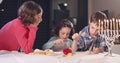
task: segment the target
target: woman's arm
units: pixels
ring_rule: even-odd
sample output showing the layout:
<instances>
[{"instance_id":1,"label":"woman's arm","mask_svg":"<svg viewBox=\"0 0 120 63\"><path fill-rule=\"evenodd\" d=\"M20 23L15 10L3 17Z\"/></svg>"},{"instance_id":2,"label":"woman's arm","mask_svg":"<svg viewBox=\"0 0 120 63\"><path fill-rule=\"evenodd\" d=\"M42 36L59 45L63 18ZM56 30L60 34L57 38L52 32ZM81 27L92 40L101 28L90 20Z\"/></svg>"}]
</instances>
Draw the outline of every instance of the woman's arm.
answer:
<instances>
[{"instance_id":1,"label":"woman's arm","mask_svg":"<svg viewBox=\"0 0 120 63\"><path fill-rule=\"evenodd\" d=\"M30 53L32 50L32 46L33 48L34 41L36 37L36 32L38 28L36 27L29 27L28 29L23 27L19 27L19 28L15 30L15 36L22 50L26 53Z\"/></svg>"}]
</instances>

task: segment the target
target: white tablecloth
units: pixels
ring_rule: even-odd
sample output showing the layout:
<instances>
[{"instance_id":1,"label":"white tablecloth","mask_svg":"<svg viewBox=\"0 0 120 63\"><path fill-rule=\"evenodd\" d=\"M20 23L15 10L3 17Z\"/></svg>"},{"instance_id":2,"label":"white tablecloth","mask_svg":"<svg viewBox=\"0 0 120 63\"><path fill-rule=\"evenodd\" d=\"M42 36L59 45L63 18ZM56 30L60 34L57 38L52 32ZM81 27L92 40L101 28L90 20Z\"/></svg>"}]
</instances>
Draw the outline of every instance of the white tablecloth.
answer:
<instances>
[{"instance_id":1,"label":"white tablecloth","mask_svg":"<svg viewBox=\"0 0 120 63\"><path fill-rule=\"evenodd\" d=\"M56 55L42 55L28 54L21 53L13 51L14 52L2 51L4 50L0 51L0 63L120 63L120 55L116 54L113 54L112 57L105 57L105 55L106 53L94 54L88 55L84 53L86 52L77 52L74 54L72 55L74 56L63 56L61 52L57 52Z\"/></svg>"}]
</instances>

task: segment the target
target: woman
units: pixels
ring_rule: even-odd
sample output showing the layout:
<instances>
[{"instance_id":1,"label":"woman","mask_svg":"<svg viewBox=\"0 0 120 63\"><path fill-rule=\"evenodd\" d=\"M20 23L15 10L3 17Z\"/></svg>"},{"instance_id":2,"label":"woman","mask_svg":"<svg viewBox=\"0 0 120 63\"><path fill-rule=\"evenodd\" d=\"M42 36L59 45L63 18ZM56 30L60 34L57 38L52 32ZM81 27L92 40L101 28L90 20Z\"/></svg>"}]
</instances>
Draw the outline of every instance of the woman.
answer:
<instances>
[{"instance_id":1,"label":"woman","mask_svg":"<svg viewBox=\"0 0 120 63\"><path fill-rule=\"evenodd\" d=\"M34 41L36 37L36 32L38 28L37 27L42 20L42 17L43 11L40 5L32 1L26 1L26 3L25 1L18 10L18 18L15 19L9 22L2 27L0 31L0 39L1 37L0 42L0 50L6 50L10 51L22 49L21 50L26 53L30 53L32 50L32 46L33 48Z\"/></svg>"},{"instance_id":2,"label":"woman","mask_svg":"<svg viewBox=\"0 0 120 63\"><path fill-rule=\"evenodd\" d=\"M49 41L43 45L43 49L52 49L54 51L60 51L64 49L65 48L70 48L74 51L76 48L73 47L77 44L73 44L75 43L70 39L69 40L69 35L71 32L73 28L73 25L69 20L65 19L61 21L60 20L60 24L59 22L55 29L54 32L55 30L55 35L49 39Z\"/></svg>"}]
</instances>

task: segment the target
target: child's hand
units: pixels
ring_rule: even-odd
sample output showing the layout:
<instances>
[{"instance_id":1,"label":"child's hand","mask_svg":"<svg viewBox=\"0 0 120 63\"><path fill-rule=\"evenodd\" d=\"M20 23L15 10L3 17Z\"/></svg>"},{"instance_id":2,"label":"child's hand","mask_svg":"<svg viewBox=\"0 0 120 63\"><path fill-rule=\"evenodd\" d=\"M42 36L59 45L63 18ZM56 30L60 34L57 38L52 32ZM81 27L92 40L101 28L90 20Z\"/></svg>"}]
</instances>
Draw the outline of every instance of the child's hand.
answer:
<instances>
[{"instance_id":1,"label":"child's hand","mask_svg":"<svg viewBox=\"0 0 120 63\"><path fill-rule=\"evenodd\" d=\"M55 46L56 45L60 45L63 44L64 40L62 39L58 39L54 41Z\"/></svg>"},{"instance_id":2,"label":"child's hand","mask_svg":"<svg viewBox=\"0 0 120 63\"><path fill-rule=\"evenodd\" d=\"M90 55L92 51L89 51L89 50L85 52L87 55Z\"/></svg>"},{"instance_id":3,"label":"child's hand","mask_svg":"<svg viewBox=\"0 0 120 63\"><path fill-rule=\"evenodd\" d=\"M93 47L93 53L98 54L99 52L99 48L95 47Z\"/></svg>"},{"instance_id":4,"label":"child's hand","mask_svg":"<svg viewBox=\"0 0 120 63\"><path fill-rule=\"evenodd\" d=\"M78 41L81 35L81 33L77 34L79 33L76 33L72 35L72 39L75 41Z\"/></svg>"},{"instance_id":5,"label":"child's hand","mask_svg":"<svg viewBox=\"0 0 120 63\"><path fill-rule=\"evenodd\" d=\"M98 53L102 53L104 50L104 48L102 47L97 48L99 47L93 47L93 53L98 54Z\"/></svg>"}]
</instances>

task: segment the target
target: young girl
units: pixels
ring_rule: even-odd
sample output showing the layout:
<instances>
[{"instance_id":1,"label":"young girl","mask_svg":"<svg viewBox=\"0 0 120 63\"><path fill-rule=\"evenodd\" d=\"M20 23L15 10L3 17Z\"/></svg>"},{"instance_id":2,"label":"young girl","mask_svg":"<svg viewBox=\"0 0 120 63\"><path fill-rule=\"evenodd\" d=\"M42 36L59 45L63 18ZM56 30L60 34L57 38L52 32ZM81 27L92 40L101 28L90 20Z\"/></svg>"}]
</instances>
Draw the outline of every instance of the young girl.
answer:
<instances>
[{"instance_id":1,"label":"young girl","mask_svg":"<svg viewBox=\"0 0 120 63\"><path fill-rule=\"evenodd\" d=\"M69 40L69 36L73 28L73 25L69 20L65 19L61 21L60 20L60 24L59 22L55 29L54 32L55 30L55 35L49 39L49 41L43 45L43 49L52 49L54 51L60 51L64 49L65 48L70 48L74 51L76 48L73 47L75 46L73 41L70 39Z\"/></svg>"}]
</instances>

